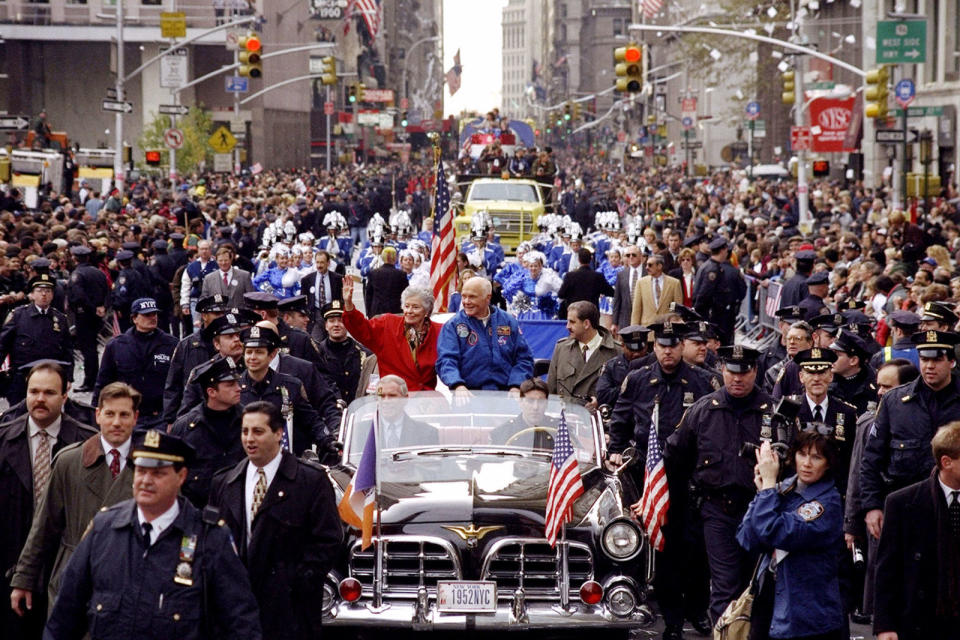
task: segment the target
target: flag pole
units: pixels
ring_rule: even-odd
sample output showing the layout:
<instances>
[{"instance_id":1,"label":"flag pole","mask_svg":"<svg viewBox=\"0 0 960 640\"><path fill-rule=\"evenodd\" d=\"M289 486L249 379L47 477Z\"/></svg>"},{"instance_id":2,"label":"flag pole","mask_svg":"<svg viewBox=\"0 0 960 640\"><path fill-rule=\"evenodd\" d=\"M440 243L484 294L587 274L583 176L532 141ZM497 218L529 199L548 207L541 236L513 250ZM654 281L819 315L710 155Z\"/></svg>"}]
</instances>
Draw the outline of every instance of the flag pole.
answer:
<instances>
[{"instance_id":1,"label":"flag pole","mask_svg":"<svg viewBox=\"0 0 960 640\"><path fill-rule=\"evenodd\" d=\"M568 542L566 536L566 523L567 517L561 518L561 535L559 543L560 549L560 579L561 583L560 588L560 605L563 610L567 611L569 607L569 586L570 580L568 562L569 555L568 550ZM561 400L561 415L565 416L565 401Z\"/></svg>"},{"instance_id":2,"label":"flag pole","mask_svg":"<svg viewBox=\"0 0 960 640\"><path fill-rule=\"evenodd\" d=\"M375 549L375 565L373 591L373 598L371 610L377 611L389 608L389 604L385 605L383 602L384 544L382 536L382 516L380 495L381 491L380 444L380 404L382 397L378 395L377 406L373 425L375 446L374 450L376 454L375 461L375 473L374 500L376 519L376 534L374 539Z\"/></svg>"}]
</instances>

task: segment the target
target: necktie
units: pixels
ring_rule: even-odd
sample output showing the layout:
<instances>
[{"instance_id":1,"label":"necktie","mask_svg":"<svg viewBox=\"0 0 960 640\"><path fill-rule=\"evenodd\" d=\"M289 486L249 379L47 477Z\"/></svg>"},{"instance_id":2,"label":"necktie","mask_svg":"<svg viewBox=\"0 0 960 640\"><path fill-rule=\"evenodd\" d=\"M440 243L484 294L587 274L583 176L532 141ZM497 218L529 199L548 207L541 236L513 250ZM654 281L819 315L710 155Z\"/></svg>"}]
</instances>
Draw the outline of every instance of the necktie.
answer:
<instances>
[{"instance_id":1,"label":"necktie","mask_svg":"<svg viewBox=\"0 0 960 640\"><path fill-rule=\"evenodd\" d=\"M152 525L148 522L144 522L141 526L143 537L145 542L147 546L151 546L151 539Z\"/></svg>"},{"instance_id":2,"label":"necktie","mask_svg":"<svg viewBox=\"0 0 960 640\"><path fill-rule=\"evenodd\" d=\"M814 412L814 421L822 423L824 419L823 417L823 413L821 405L816 405Z\"/></svg>"},{"instance_id":3,"label":"necktie","mask_svg":"<svg viewBox=\"0 0 960 640\"><path fill-rule=\"evenodd\" d=\"M637 269L632 266L630 276L630 291L631 297L635 289L636 281Z\"/></svg>"},{"instance_id":4,"label":"necktie","mask_svg":"<svg viewBox=\"0 0 960 640\"><path fill-rule=\"evenodd\" d=\"M114 480L120 472L120 454L118 450L114 448L110 450L110 454L113 457L110 463L110 470Z\"/></svg>"},{"instance_id":5,"label":"necktie","mask_svg":"<svg viewBox=\"0 0 960 640\"><path fill-rule=\"evenodd\" d=\"M659 304L661 293L660 282L659 278L654 278L654 300L655 306L659 306Z\"/></svg>"},{"instance_id":6,"label":"necktie","mask_svg":"<svg viewBox=\"0 0 960 640\"><path fill-rule=\"evenodd\" d=\"M318 288L318 293L317 297L318 301L318 306L322 308L326 301L325 291L324 278L322 274L318 274L317 281Z\"/></svg>"},{"instance_id":7,"label":"necktie","mask_svg":"<svg viewBox=\"0 0 960 640\"><path fill-rule=\"evenodd\" d=\"M585 363L587 360L588 348L588 344L584 344L582 345L581 346L581 351L582 357Z\"/></svg>"},{"instance_id":8,"label":"necktie","mask_svg":"<svg viewBox=\"0 0 960 640\"><path fill-rule=\"evenodd\" d=\"M258 479L254 489L251 507L251 520L254 519L261 505L267 491L267 485L266 476L263 468L258 468L257 473L258 475Z\"/></svg>"},{"instance_id":9,"label":"necktie","mask_svg":"<svg viewBox=\"0 0 960 640\"><path fill-rule=\"evenodd\" d=\"M224 271L223 276L223 283L225 289L229 286L228 273Z\"/></svg>"},{"instance_id":10,"label":"necktie","mask_svg":"<svg viewBox=\"0 0 960 640\"><path fill-rule=\"evenodd\" d=\"M951 493L952 501L948 508L951 528L955 537L960 537L960 491L952 491Z\"/></svg>"},{"instance_id":11,"label":"necktie","mask_svg":"<svg viewBox=\"0 0 960 640\"><path fill-rule=\"evenodd\" d=\"M49 440L50 436L45 429L40 429L37 435L39 439L37 443L33 465L34 496L36 505L42 495L49 479L51 463L51 448Z\"/></svg>"}]
</instances>

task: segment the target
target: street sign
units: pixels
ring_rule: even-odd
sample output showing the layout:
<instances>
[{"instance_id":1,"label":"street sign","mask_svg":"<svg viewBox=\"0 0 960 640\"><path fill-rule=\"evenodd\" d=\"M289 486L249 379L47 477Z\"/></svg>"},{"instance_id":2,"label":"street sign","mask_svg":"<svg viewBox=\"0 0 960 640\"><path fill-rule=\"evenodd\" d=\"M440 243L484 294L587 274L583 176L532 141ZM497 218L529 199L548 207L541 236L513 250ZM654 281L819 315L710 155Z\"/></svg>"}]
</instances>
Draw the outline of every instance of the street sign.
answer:
<instances>
[{"instance_id":1,"label":"street sign","mask_svg":"<svg viewBox=\"0 0 960 640\"><path fill-rule=\"evenodd\" d=\"M914 81L910 79L902 79L897 84L895 88L895 95L897 103L903 108L906 108L915 98L916 93Z\"/></svg>"},{"instance_id":2,"label":"street sign","mask_svg":"<svg viewBox=\"0 0 960 640\"><path fill-rule=\"evenodd\" d=\"M810 149L812 141L812 133L809 127L801 126L791 126L791 149L795 151L806 150Z\"/></svg>"},{"instance_id":3,"label":"street sign","mask_svg":"<svg viewBox=\"0 0 960 640\"><path fill-rule=\"evenodd\" d=\"M324 114L329 116L334 114L334 104L331 100L324 103Z\"/></svg>"},{"instance_id":4,"label":"street sign","mask_svg":"<svg viewBox=\"0 0 960 640\"><path fill-rule=\"evenodd\" d=\"M229 173L232 169L232 155L228 153L215 153L214 156L213 171L220 173Z\"/></svg>"},{"instance_id":5,"label":"street sign","mask_svg":"<svg viewBox=\"0 0 960 640\"><path fill-rule=\"evenodd\" d=\"M749 101L745 108L745 111L748 118L752 120L756 119L759 115L760 111L760 106L759 102L755 101Z\"/></svg>"},{"instance_id":6,"label":"street sign","mask_svg":"<svg viewBox=\"0 0 960 640\"><path fill-rule=\"evenodd\" d=\"M184 12L162 12L160 16L161 38L182 38L186 37L186 16Z\"/></svg>"},{"instance_id":7,"label":"street sign","mask_svg":"<svg viewBox=\"0 0 960 640\"><path fill-rule=\"evenodd\" d=\"M929 106L927 107L917 106L908 108L908 117L913 118L917 117L936 116L943 116L943 106ZM903 109L895 109L893 112L896 117L903 117Z\"/></svg>"},{"instance_id":8,"label":"street sign","mask_svg":"<svg viewBox=\"0 0 960 640\"><path fill-rule=\"evenodd\" d=\"M189 107L186 105L164 105L162 104L158 106L158 113L161 114L181 116L186 116L189 112Z\"/></svg>"},{"instance_id":9,"label":"street sign","mask_svg":"<svg viewBox=\"0 0 960 640\"><path fill-rule=\"evenodd\" d=\"M246 131L246 120L241 120L235 119L230 121L230 131L238 137L245 135Z\"/></svg>"},{"instance_id":10,"label":"street sign","mask_svg":"<svg viewBox=\"0 0 960 640\"><path fill-rule=\"evenodd\" d=\"M208 142L213 149L219 153L228 153L233 150L236 144L236 138L225 126L221 126L209 137Z\"/></svg>"},{"instance_id":11,"label":"street sign","mask_svg":"<svg viewBox=\"0 0 960 640\"><path fill-rule=\"evenodd\" d=\"M117 99L117 91L115 87L108 87L106 90L106 95L108 99L115 100Z\"/></svg>"},{"instance_id":12,"label":"street sign","mask_svg":"<svg viewBox=\"0 0 960 640\"><path fill-rule=\"evenodd\" d=\"M169 128L164 131L164 142L167 147L171 149L179 149L182 147L184 139L184 135L182 130L175 128Z\"/></svg>"},{"instance_id":13,"label":"street sign","mask_svg":"<svg viewBox=\"0 0 960 640\"><path fill-rule=\"evenodd\" d=\"M235 51L239 50L239 41L246 33L236 30L225 30L225 45L227 50L231 51Z\"/></svg>"},{"instance_id":14,"label":"street sign","mask_svg":"<svg viewBox=\"0 0 960 640\"><path fill-rule=\"evenodd\" d=\"M110 100L102 100L102 110L105 111L125 113L131 113L133 110L133 106L131 102Z\"/></svg>"},{"instance_id":15,"label":"street sign","mask_svg":"<svg viewBox=\"0 0 960 640\"><path fill-rule=\"evenodd\" d=\"M925 18L921 20L900 20L878 21L877 26L876 60L877 64L910 64L926 62L926 48L927 22Z\"/></svg>"},{"instance_id":16,"label":"street sign","mask_svg":"<svg viewBox=\"0 0 960 640\"><path fill-rule=\"evenodd\" d=\"M24 130L28 128L29 124L29 119L27 116L15 115L8 115L4 116L0 116L0 129L7 130Z\"/></svg>"},{"instance_id":17,"label":"street sign","mask_svg":"<svg viewBox=\"0 0 960 640\"><path fill-rule=\"evenodd\" d=\"M405 97L400 99L400 108L405 110L409 108L409 102L408 98Z\"/></svg>"},{"instance_id":18,"label":"street sign","mask_svg":"<svg viewBox=\"0 0 960 640\"><path fill-rule=\"evenodd\" d=\"M905 142L912 143L916 141L918 136L916 130L909 130L909 139L903 129L877 129L875 132L875 142L882 144L897 144Z\"/></svg>"},{"instance_id":19,"label":"street sign","mask_svg":"<svg viewBox=\"0 0 960 640\"><path fill-rule=\"evenodd\" d=\"M682 145L684 149L699 149L703 147L703 141L683 141Z\"/></svg>"},{"instance_id":20,"label":"street sign","mask_svg":"<svg viewBox=\"0 0 960 640\"><path fill-rule=\"evenodd\" d=\"M248 78L240 76L230 76L225 78L225 91L231 93L246 93L249 89L249 85Z\"/></svg>"},{"instance_id":21,"label":"street sign","mask_svg":"<svg viewBox=\"0 0 960 640\"><path fill-rule=\"evenodd\" d=\"M188 82L188 53L186 48L181 47L167 54L160 58L160 86L166 88L178 88Z\"/></svg>"},{"instance_id":22,"label":"street sign","mask_svg":"<svg viewBox=\"0 0 960 640\"><path fill-rule=\"evenodd\" d=\"M824 81L822 82L816 82L806 86L805 89L809 91L829 91L835 89L837 83L830 81Z\"/></svg>"},{"instance_id":23,"label":"street sign","mask_svg":"<svg viewBox=\"0 0 960 640\"><path fill-rule=\"evenodd\" d=\"M682 125L685 130L690 130L693 126L693 118L689 116L684 116L681 121Z\"/></svg>"},{"instance_id":24,"label":"street sign","mask_svg":"<svg viewBox=\"0 0 960 640\"><path fill-rule=\"evenodd\" d=\"M390 103L394 101L394 91L390 89L364 89L364 101L369 102Z\"/></svg>"}]
</instances>

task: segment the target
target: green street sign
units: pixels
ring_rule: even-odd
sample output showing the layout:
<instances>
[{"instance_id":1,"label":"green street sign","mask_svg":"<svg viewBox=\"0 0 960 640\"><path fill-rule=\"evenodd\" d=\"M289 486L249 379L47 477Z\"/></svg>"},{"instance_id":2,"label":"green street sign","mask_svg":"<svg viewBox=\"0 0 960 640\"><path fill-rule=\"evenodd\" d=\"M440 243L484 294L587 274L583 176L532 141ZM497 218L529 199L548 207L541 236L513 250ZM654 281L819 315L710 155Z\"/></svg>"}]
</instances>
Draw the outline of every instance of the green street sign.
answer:
<instances>
[{"instance_id":1,"label":"green street sign","mask_svg":"<svg viewBox=\"0 0 960 640\"><path fill-rule=\"evenodd\" d=\"M807 86L806 89L811 91L816 90L832 90L836 88L836 83L831 81L826 81L824 82L819 82L813 83Z\"/></svg>"},{"instance_id":2,"label":"green street sign","mask_svg":"<svg viewBox=\"0 0 960 640\"><path fill-rule=\"evenodd\" d=\"M916 107L908 107L908 117L943 116L943 106L931 106L925 107L920 106ZM894 115L897 117L903 117L903 109L898 108L893 111Z\"/></svg>"},{"instance_id":3,"label":"green street sign","mask_svg":"<svg viewBox=\"0 0 960 640\"><path fill-rule=\"evenodd\" d=\"M892 20L877 22L877 30L876 63L881 64L910 64L926 62L926 46L927 24L926 20Z\"/></svg>"}]
</instances>

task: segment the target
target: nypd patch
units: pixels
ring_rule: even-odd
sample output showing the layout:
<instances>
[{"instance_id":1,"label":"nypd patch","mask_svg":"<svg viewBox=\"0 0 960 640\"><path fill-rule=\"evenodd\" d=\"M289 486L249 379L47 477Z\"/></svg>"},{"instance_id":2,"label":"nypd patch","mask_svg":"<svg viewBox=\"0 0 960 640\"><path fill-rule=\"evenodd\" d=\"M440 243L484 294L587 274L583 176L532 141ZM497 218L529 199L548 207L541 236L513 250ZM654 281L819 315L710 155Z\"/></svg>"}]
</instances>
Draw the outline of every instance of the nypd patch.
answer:
<instances>
[{"instance_id":1,"label":"nypd patch","mask_svg":"<svg viewBox=\"0 0 960 640\"><path fill-rule=\"evenodd\" d=\"M825 510L822 504L817 501L812 501L803 504L798 508L797 513L805 522L809 522L815 520L821 516L822 516Z\"/></svg>"}]
</instances>

